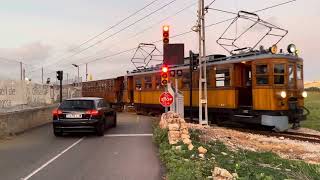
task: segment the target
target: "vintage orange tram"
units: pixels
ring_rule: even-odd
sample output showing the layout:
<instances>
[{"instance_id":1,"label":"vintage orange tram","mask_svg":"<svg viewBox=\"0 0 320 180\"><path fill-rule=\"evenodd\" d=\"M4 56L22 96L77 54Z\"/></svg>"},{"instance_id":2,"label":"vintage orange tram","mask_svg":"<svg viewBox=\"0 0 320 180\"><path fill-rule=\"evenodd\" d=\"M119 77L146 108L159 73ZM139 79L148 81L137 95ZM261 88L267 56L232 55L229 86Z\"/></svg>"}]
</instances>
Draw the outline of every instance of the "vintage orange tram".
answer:
<instances>
[{"instance_id":1,"label":"vintage orange tram","mask_svg":"<svg viewBox=\"0 0 320 180\"><path fill-rule=\"evenodd\" d=\"M209 121L216 122L230 120L234 120L243 122L260 124L275 127L279 130L286 130L290 122L295 126L299 126L299 122L306 118L306 114L304 114L304 99L308 94L304 91L303 78L303 60L294 52L278 54L263 50L246 53L241 53L227 57L217 58L213 55L207 57L207 73L208 95ZM124 76L124 83L123 102L129 104L133 103L138 111L151 112L162 112L163 110L159 103L158 97L164 91L160 81L160 66L139 71L134 71ZM178 88L184 96L185 115L190 111L190 78L189 63L181 65L170 66L171 82L177 78L178 84ZM194 71L192 77L192 87L193 107L198 107L198 89L199 71ZM195 111L199 108L194 108Z\"/></svg>"}]
</instances>

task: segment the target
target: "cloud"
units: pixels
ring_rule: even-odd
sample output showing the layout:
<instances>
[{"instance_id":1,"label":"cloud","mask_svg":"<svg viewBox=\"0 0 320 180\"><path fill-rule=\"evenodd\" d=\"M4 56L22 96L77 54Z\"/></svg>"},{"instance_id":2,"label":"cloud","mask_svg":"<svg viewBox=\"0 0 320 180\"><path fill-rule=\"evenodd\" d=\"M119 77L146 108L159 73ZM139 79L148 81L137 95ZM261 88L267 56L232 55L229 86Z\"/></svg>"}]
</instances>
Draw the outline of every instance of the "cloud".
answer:
<instances>
[{"instance_id":1,"label":"cloud","mask_svg":"<svg viewBox=\"0 0 320 180\"><path fill-rule=\"evenodd\" d=\"M47 45L40 42L35 42L27 44L17 48L11 48L3 49L5 48L0 49L0 53L4 56L10 59L14 59L20 61L22 61L27 64L35 64L40 63L40 62L45 60L50 56L52 48L50 45Z\"/></svg>"}]
</instances>

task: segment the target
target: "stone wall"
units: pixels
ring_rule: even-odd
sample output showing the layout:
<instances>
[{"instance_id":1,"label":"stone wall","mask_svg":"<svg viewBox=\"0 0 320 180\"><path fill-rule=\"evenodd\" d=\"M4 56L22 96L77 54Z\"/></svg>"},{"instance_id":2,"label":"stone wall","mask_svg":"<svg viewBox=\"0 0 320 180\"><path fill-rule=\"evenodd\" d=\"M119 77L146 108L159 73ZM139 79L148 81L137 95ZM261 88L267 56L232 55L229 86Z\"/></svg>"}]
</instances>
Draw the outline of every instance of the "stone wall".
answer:
<instances>
[{"instance_id":1,"label":"stone wall","mask_svg":"<svg viewBox=\"0 0 320 180\"><path fill-rule=\"evenodd\" d=\"M39 107L53 104L59 101L60 97L60 93L59 86L52 86L32 83L28 81L14 81L6 80L4 81L0 81L0 112L8 112L20 110L27 108L34 107ZM63 99L75 97L80 97L82 94L81 87L77 87L70 85L65 85L63 88Z\"/></svg>"},{"instance_id":2,"label":"stone wall","mask_svg":"<svg viewBox=\"0 0 320 180\"><path fill-rule=\"evenodd\" d=\"M15 112L4 113L0 114L0 137L18 133L23 132L29 129L43 125L51 122L52 120L52 115L51 113L53 109L57 107L57 105L50 105L50 106L34 108L30 109L26 109Z\"/></svg>"}]
</instances>

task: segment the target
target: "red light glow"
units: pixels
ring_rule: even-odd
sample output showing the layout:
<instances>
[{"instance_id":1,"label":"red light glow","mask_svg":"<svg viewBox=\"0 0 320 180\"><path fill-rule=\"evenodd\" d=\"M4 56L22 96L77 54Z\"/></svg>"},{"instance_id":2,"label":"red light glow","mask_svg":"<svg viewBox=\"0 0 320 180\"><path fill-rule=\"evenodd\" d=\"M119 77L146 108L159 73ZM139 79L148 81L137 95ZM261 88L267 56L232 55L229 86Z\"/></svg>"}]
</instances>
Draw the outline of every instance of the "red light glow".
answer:
<instances>
[{"instance_id":1,"label":"red light glow","mask_svg":"<svg viewBox=\"0 0 320 180\"><path fill-rule=\"evenodd\" d=\"M168 71L168 67L162 67L162 72L167 73Z\"/></svg>"}]
</instances>

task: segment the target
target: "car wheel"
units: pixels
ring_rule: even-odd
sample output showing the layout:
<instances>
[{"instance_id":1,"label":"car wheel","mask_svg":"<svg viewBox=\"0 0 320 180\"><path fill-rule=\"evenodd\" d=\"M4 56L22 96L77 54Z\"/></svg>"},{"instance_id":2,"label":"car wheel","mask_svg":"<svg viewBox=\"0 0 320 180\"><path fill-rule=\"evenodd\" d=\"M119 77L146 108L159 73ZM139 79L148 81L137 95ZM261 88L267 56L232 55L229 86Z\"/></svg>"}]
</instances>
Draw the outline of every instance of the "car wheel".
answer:
<instances>
[{"instance_id":1,"label":"car wheel","mask_svg":"<svg viewBox=\"0 0 320 180\"><path fill-rule=\"evenodd\" d=\"M54 129L54 134L56 137L60 137L64 134L62 133L64 132L60 131Z\"/></svg>"},{"instance_id":2,"label":"car wheel","mask_svg":"<svg viewBox=\"0 0 320 180\"><path fill-rule=\"evenodd\" d=\"M113 122L112 127L116 127L117 125L117 114L115 113L113 118Z\"/></svg>"},{"instance_id":3,"label":"car wheel","mask_svg":"<svg viewBox=\"0 0 320 180\"><path fill-rule=\"evenodd\" d=\"M97 128L96 132L98 136L103 136L105 131L105 123L103 122L97 126Z\"/></svg>"}]
</instances>

